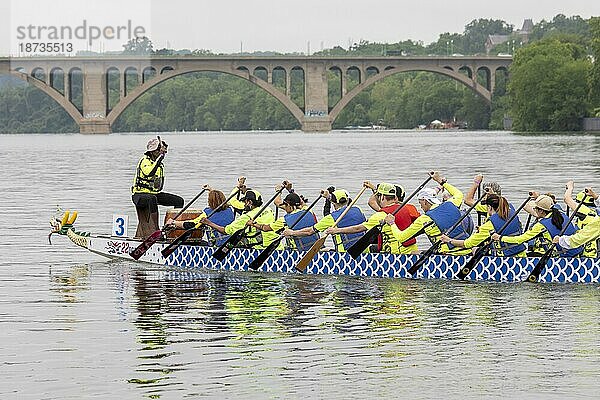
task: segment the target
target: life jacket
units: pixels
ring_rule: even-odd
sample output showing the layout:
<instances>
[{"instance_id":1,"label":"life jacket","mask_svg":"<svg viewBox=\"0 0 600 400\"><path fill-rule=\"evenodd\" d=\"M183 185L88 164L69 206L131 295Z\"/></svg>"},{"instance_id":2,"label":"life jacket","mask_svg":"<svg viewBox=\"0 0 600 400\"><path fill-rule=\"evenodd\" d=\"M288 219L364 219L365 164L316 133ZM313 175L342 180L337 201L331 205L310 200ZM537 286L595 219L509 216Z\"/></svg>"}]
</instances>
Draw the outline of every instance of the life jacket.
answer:
<instances>
[{"instance_id":1,"label":"life jacket","mask_svg":"<svg viewBox=\"0 0 600 400\"><path fill-rule=\"evenodd\" d=\"M304 212L304 210L298 210L296 211L285 215L284 220L287 226L290 227L294 226L294 229L301 229L313 226L317 221L316 216L311 212L306 213L298 222L296 222ZM318 233L309 236L288 238L288 242L293 243L292 247L300 251L304 251L309 250L320 237Z\"/></svg>"},{"instance_id":2,"label":"life jacket","mask_svg":"<svg viewBox=\"0 0 600 400\"><path fill-rule=\"evenodd\" d=\"M153 163L155 162L147 156L142 157L138 163L136 170L136 175L134 179L134 184L132 188L132 193L150 193L154 194L158 193L163 189L164 183L164 171L162 161L155 171L154 175L148 176L143 173L141 166L144 161L148 160Z\"/></svg>"},{"instance_id":3,"label":"life jacket","mask_svg":"<svg viewBox=\"0 0 600 400\"><path fill-rule=\"evenodd\" d=\"M461 211L457 206L450 201L446 201L425 213L428 216L432 219L440 231L453 239L462 240L466 239L469 235L461 224L450 232L446 233L446 231L454 225L462 216ZM448 244L448 248L453 248L452 244Z\"/></svg>"},{"instance_id":4,"label":"life jacket","mask_svg":"<svg viewBox=\"0 0 600 400\"><path fill-rule=\"evenodd\" d=\"M460 209L461 217L466 214L467 214L465 218L461 221L461 225L465 231L469 236L473 233L475 228L475 224L473 219L471 215L466 213L469 210Z\"/></svg>"},{"instance_id":5,"label":"life jacket","mask_svg":"<svg viewBox=\"0 0 600 400\"><path fill-rule=\"evenodd\" d=\"M226 226L235 220L235 216L233 210L229 207L224 210L219 211L210 216L209 220L214 223L221 226ZM214 246L221 246L229 237L229 235L223 234L213 228L207 227L206 233L208 242ZM204 210L205 215L210 215L213 211L213 209L207 206Z\"/></svg>"},{"instance_id":6,"label":"life jacket","mask_svg":"<svg viewBox=\"0 0 600 400\"><path fill-rule=\"evenodd\" d=\"M590 208L588 214L584 214L579 211L576 217L576 224L578 229L582 229L589 224L591 220L598 215L595 209ZM582 255L583 257L596 258L598 257L598 251L599 240L591 240L583 245L584 249Z\"/></svg>"},{"instance_id":7,"label":"life jacket","mask_svg":"<svg viewBox=\"0 0 600 400\"><path fill-rule=\"evenodd\" d=\"M561 230L563 229L568 225L563 235L569 236L574 234L577 230L573 224L568 222L569 218L567 218L565 214L561 212L561 214L563 217L563 223L560 229L558 229L553 225L551 220L551 216L545 217L539 221L546 229L552 238L560 234ZM580 254L583 250L583 246L567 250L563 248L557 243L556 248L560 257L574 257ZM541 239L545 242L541 245L547 249L550 243L546 240Z\"/></svg>"},{"instance_id":8,"label":"life jacket","mask_svg":"<svg viewBox=\"0 0 600 400\"><path fill-rule=\"evenodd\" d=\"M411 214L409 207L415 207L411 204L406 204L402 209L395 214L395 224L400 230L404 230L408 228L414 221L418 215L418 212ZM393 214L400 206L400 204L393 204L379 209L387 214ZM402 246L407 247L414 245L417 241L416 238L412 238L402 243ZM380 234L377 239L377 247L378 251L381 251L383 244L383 236Z\"/></svg>"},{"instance_id":9,"label":"life jacket","mask_svg":"<svg viewBox=\"0 0 600 400\"><path fill-rule=\"evenodd\" d=\"M242 245L249 248L264 248L270 244L274 240L278 237L278 234L272 231L260 231L252 227L247 227L245 231L246 232L242 241ZM260 215L256 215L260 208L256 206L253 210L243 213L249 215L258 224L270 224L275 221L273 210L270 208L266 208Z\"/></svg>"},{"instance_id":10,"label":"life jacket","mask_svg":"<svg viewBox=\"0 0 600 400\"><path fill-rule=\"evenodd\" d=\"M503 244L498 242L494 242L494 251L496 256L512 256L520 253L526 250L526 244L513 245ZM522 227L519 219L517 215L502 232L502 236L517 236L522 234ZM499 232L507 221L503 219L495 212L489 219L493 225L495 232ZM512 218L515 213L514 207L509 203L509 214L508 219Z\"/></svg>"},{"instance_id":11,"label":"life jacket","mask_svg":"<svg viewBox=\"0 0 600 400\"><path fill-rule=\"evenodd\" d=\"M337 226L341 228L351 226L352 226L361 224L367 220L361 210L357 207L353 206L339 223ZM364 232L358 232L360 233L342 234L334 235L334 239L336 235L341 239L341 243L334 242L337 251L341 251L340 245L343 245L343 249L347 249L350 247L364 235ZM331 216L336 221L342 213L343 213L347 206L345 206L337 210L331 212Z\"/></svg>"}]
</instances>

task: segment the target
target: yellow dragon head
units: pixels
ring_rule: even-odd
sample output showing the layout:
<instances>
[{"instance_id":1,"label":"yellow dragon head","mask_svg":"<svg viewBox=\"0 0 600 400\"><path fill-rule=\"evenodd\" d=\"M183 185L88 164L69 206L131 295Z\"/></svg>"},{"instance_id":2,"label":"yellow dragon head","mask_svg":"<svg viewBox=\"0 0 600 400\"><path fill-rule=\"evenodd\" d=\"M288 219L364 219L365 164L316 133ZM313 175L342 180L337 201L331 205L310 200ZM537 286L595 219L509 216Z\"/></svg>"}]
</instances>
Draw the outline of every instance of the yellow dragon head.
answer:
<instances>
[{"instance_id":1,"label":"yellow dragon head","mask_svg":"<svg viewBox=\"0 0 600 400\"><path fill-rule=\"evenodd\" d=\"M51 231L48 237L50 245L51 243L51 235L53 234L66 235L69 229L72 229L75 221L78 215L77 210L72 213L68 210L64 211L61 218L58 217L62 211L58 209L56 214L52 218L50 221Z\"/></svg>"}]
</instances>

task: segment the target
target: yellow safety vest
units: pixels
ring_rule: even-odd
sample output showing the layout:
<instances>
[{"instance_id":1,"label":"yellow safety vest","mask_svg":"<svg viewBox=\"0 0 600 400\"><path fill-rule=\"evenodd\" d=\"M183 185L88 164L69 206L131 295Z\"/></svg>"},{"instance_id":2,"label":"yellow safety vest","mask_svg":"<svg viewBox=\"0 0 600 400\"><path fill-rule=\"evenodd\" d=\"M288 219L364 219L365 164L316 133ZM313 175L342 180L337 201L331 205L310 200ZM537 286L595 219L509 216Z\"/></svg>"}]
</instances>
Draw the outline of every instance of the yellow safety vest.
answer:
<instances>
[{"instance_id":1,"label":"yellow safety vest","mask_svg":"<svg viewBox=\"0 0 600 400\"><path fill-rule=\"evenodd\" d=\"M136 169L136 173L132 188L132 193L149 193L154 194L158 193L162 190L164 183L164 171L162 163L157 167L153 175L150 174L156 165L156 162L146 155L139 162Z\"/></svg>"}]
</instances>

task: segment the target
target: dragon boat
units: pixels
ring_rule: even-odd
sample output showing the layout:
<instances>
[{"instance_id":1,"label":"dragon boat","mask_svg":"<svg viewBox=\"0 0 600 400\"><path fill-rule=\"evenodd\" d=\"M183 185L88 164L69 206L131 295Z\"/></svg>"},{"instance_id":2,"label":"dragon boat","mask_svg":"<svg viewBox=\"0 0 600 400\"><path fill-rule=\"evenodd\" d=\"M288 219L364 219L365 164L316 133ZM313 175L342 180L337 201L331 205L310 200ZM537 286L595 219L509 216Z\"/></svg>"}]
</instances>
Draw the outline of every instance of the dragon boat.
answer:
<instances>
[{"instance_id":1,"label":"dragon boat","mask_svg":"<svg viewBox=\"0 0 600 400\"><path fill-rule=\"evenodd\" d=\"M302 274L335 275L388 278L429 279L458 279L458 273L471 256L432 255L413 277L407 270L418 260L419 255L400 255L384 253L365 253L355 260L349 254L330 251L320 251ZM215 247L192 244L182 244L165 259L160 252L169 244L171 240L162 240L155 243L138 261L167 267L192 268L204 268L209 270L232 271L249 271L248 265L260 254L261 250L238 248L233 248L222 262L212 257ZM62 220L54 219L51 223L53 228L51 233L66 236L75 244L101 256L111 259L120 259L134 261L129 254L143 241L137 239L102 235L94 235L87 232L76 231L73 226L76 216L65 213ZM524 258L485 256L465 279L472 281L505 282L524 282L540 258L530 257ZM550 258L537 282L546 283L600 283L600 258ZM291 250L276 250L255 272L301 274L295 267L306 252Z\"/></svg>"}]
</instances>

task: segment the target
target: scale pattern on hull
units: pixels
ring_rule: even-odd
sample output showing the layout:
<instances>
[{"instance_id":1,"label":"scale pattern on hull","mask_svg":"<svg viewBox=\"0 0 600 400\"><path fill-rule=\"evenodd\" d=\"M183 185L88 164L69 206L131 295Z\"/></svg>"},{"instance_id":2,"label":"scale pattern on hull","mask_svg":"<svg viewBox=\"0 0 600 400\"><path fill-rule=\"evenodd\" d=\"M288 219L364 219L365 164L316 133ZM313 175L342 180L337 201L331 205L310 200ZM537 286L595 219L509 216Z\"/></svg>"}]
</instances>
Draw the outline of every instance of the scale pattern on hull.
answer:
<instances>
[{"instance_id":1,"label":"scale pattern on hull","mask_svg":"<svg viewBox=\"0 0 600 400\"><path fill-rule=\"evenodd\" d=\"M406 272L419 257L415 255L365 254L355 261L348 254L333 252L320 252L307 268L305 273L311 274L362 276L392 278L455 279L459 270L467 261L469 257L437 255L431 256L414 277ZM221 263L211 256L215 248L195 246L182 245L165 260L159 252L167 245L157 243L139 260L166 266L235 271L248 271L248 265L261 251L246 249L232 249ZM468 276L467 280L502 282L518 282L526 280L538 259L532 258L484 257ZM600 283L600 259L578 258L552 258L538 280L542 282L565 282ZM120 258L132 260L128 253L140 242L124 239L93 236L76 244L110 258ZM269 257L259 270L263 272L298 273L295 267L305 253L293 251L277 250ZM76 241L76 235L70 235L71 240Z\"/></svg>"},{"instance_id":2,"label":"scale pattern on hull","mask_svg":"<svg viewBox=\"0 0 600 400\"><path fill-rule=\"evenodd\" d=\"M413 278L406 270L419 258L415 255L365 254L355 261L347 253L323 252L318 254L305 272L309 274L324 274L397 278ZM218 270L248 270L248 264L260 253L256 250L236 249L221 263L211 257L213 248L185 246L180 248L168 258L166 265L193 267L201 266L206 268ZM522 259L505 257L485 257L466 279L481 281L516 282L525 280L536 263L537 258ZM558 258L551 260L540 277L540 282L600 282L600 261L596 259L568 259ZM433 279L454 279L469 257L453 256L433 255L418 272L416 278ZM275 252L262 266L260 270L264 272L272 272L295 273L294 267L300 260L303 253L282 250Z\"/></svg>"}]
</instances>

